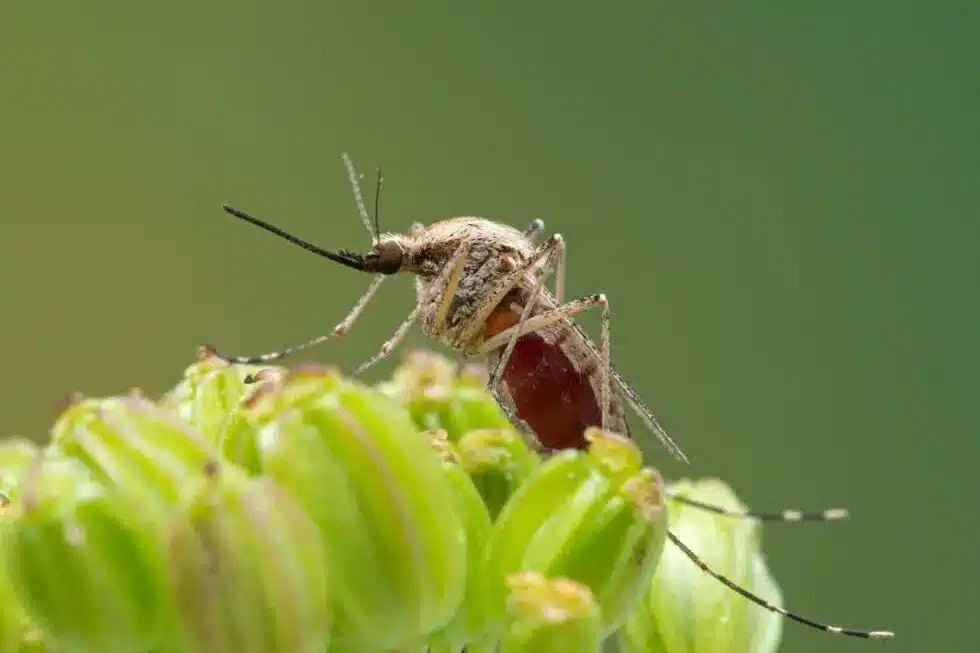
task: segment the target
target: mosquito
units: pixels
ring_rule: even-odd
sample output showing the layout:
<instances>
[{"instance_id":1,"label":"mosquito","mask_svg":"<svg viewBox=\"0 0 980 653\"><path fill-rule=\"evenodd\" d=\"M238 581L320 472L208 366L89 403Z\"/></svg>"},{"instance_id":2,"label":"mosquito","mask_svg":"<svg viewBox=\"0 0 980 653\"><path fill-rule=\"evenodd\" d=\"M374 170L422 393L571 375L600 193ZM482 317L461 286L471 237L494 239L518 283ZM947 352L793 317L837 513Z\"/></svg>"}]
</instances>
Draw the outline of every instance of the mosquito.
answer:
<instances>
[{"instance_id":1,"label":"mosquito","mask_svg":"<svg viewBox=\"0 0 980 653\"><path fill-rule=\"evenodd\" d=\"M368 216L355 167L346 153L342 156L354 193L358 212L373 242L368 253L324 249L236 208L223 204L224 211L322 257L375 277L345 318L329 332L301 344L254 356L228 356L205 344L200 353L237 364L260 364L273 362L347 334L386 279L399 273L415 276L417 306L375 354L352 373L359 375L391 354L420 317L424 333L468 357L486 357L491 371L486 387L512 421L544 451L586 447L585 430L592 426L630 437L622 399L674 457L686 463L688 459L629 383L612 366L610 360L610 307L606 296L600 293L565 302L565 241L558 232L539 243L545 223L535 218L523 231L485 218L460 216L426 225L414 223L406 234L381 232L378 214L383 177L378 169L373 220ZM876 639L893 637L892 632L851 629L821 623L769 603L709 567L671 532L669 538L695 565L737 593L765 609L818 630L857 637ZM808 514L795 510L772 513L737 512L672 495L673 500L724 515L767 521L831 521L847 516L841 509ZM572 318L587 310L601 310L601 344L597 347ZM554 276L553 291L545 285Z\"/></svg>"},{"instance_id":2,"label":"mosquito","mask_svg":"<svg viewBox=\"0 0 980 653\"><path fill-rule=\"evenodd\" d=\"M538 244L545 223L534 219L524 231L480 217L456 217L429 225L413 224L407 234L381 233L378 220L378 207L383 179L379 170L373 223L368 216L354 167L346 153L343 157L353 188L358 209L374 246L365 255L347 250L329 251L316 246L231 206L225 205L224 211L323 257L376 277L348 315L328 333L301 344L258 356L224 356L208 346L204 349L230 362L255 364L273 362L348 333L384 281L397 273L414 274L418 304L378 352L354 371L356 376L385 358L399 345L412 325L421 318L423 333L467 356L486 356L492 370L486 387L513 420L545 450L586 447L584 432L589 425L628 435L629 429L621 402L612 395L612 385L673 456L687 463L687 458L636 392L610 364L609 337L610 309L605 294L595 294L565 303L565 240L557 233ZM571 318L587 310L601 310L601 351ZM555 275L553 294L544 287L550 275Z\"/></svg>"}]
</instances>

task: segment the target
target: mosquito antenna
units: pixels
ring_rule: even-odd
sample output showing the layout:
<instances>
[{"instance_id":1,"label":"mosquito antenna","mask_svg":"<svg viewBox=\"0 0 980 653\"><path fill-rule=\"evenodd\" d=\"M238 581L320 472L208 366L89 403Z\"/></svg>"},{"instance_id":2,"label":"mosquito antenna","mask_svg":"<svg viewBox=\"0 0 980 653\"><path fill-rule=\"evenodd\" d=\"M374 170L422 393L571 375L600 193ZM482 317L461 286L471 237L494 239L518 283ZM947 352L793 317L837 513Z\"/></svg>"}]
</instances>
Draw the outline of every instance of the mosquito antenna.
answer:
<instances>
[{"instance_id":1,"label":"mosquito antenna","mask_svg":"<svg viewBox=\"0 0 980 653\"><path fill-rule=\"evenodd\" d=\"M383 183L382 167L378 165L377 172L376 189L374 207L374 217L375 243L380 239L379 211L381 191Z\"/></svg>"},{"instance_id":2,"label":"mosquito antenna","mask_svg":"<svg viewBox=\"0 0 980 653\"><path fill-rule=\"evenodd\" d=\"M342 157L348 172L350 182L352 186L359 214L366 229L371 236L374 244L378 243L378 235L372 234L371 222L367 212L361 191L358 176L355 168L348 154L345 152Z\"/></svg>"},{"instance_id":3,"label":"mosquito antenna","mask_svg":"<svg viewBox=\"0 0 980 653\"><path fill-rule=\"evenodd\" d=\"M673 533L668 530L667 537L676 546L699 568L735 592L752 602L770 612L776 613L784 617L815 629L830 633L868 639L886 639L894 637L894 632L888 631L851 629L822 623L774 605L745 589L710 567L703 561Z\"/></svg>"},{"instance_id":4,"label":"mosquito antenna","mask_svg":"<svg viewBox=\"0 0 980 653\"><path fill-rule=\"evenodd\" d=\"M825 522L842 520L849 517L849 510L842 508L836 508L810 512L794 509L790 509L773 512L758 512L747 510L735 510L701 502L675 493L667 492L667 499L679 503L710 512L735 518L755 520L765 522L793 522Z\"/></svg>"}]
</instances>

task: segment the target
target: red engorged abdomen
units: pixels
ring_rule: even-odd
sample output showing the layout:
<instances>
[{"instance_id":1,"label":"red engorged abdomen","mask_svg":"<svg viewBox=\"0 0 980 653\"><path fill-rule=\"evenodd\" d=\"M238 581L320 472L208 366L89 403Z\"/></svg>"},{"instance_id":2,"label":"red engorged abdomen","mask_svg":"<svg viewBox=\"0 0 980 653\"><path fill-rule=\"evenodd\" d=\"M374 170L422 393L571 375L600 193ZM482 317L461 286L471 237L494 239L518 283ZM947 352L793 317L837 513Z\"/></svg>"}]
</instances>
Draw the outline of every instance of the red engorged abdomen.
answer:
<instances>
[{"instance_id":1,"label":"red engorged abdomen","mask_svg":"<svg viewBox=\"0 0 980 653\"><path fill-rule=\"evenodd\" d=\"M517 415L533 429L541 444L551 449L586 448L584 430L588 427L601 425L601 413L597 396L588 378L577 370L561 347L552 344L538 333L530 333L519 337L502 378L516 407Z\"/></svg>"}]
</instances>

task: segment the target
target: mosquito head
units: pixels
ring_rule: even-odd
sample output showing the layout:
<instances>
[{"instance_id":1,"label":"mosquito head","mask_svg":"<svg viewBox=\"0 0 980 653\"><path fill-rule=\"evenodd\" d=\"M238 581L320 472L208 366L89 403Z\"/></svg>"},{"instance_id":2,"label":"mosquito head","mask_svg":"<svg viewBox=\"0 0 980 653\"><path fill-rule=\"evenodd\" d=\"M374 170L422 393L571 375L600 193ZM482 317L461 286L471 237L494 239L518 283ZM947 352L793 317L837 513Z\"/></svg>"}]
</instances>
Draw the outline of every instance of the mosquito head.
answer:
<instances>
[{"instance_id":1,"label":"mosquito head","mask_svg":"<svg viewBox=\"0 0 980 653\"><path fill-rule=\"evenodd\" d=\"M395 274L401 270L405 257L406 249L403 242L403 237L395 236L386 236L377 241L370 252L363 254L356 253L348 250L340 250L336 252L326 252L327 257L348 267L367 273L390 275Z\"/></svg>"}]
</instances>

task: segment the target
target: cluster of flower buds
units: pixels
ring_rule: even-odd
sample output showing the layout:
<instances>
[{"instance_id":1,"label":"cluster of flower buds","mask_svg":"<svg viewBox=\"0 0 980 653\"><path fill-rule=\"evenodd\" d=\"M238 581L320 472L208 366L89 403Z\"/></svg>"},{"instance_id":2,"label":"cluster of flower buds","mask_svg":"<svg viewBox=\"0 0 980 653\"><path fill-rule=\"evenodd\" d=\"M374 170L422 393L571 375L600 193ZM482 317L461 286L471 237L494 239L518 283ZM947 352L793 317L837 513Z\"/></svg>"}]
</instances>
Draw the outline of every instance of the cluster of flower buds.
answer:
<instances>
[{"instance_id":1,"label":"cluster of flower buds","mask_svg":"<svg viewBox=\"0 0 980 653\"><path fill-rule=\"evenodd\" d=\"M390 380L371 388L330 368L240 367L206 355L159 401L137 395L77 399L60 414L44 447L20 440L0 441L0 653L47 651L70 653L461 653L596 653L613 638L629 653L700 651L771 653L780 640L780 622L708 578L666 542L668 525L735 579L777 601L780 594L761 557L758 526L671 504L672 492L703 502L738 505L733 493L719 482L666 484L629 440L593 428L586 435L591 447L543 457L534 452L485 390L485 375L426 352L412 352Z\"/></svg>"}]
</instances>

